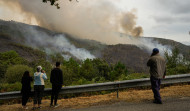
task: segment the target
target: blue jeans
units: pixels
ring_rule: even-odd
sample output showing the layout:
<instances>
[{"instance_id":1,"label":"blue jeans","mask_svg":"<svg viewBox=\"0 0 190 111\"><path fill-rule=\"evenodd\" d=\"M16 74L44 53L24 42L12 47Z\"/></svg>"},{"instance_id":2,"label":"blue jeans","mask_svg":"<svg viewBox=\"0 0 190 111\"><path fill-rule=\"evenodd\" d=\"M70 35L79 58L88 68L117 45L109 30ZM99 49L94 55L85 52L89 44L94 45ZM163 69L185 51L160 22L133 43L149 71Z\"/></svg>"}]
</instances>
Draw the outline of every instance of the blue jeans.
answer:
<instances>
[{"instance_id":1,"label":"blue jeans","mask_svg":"<svg viewBox=\"0 0 190 111\"><path fill-rule=\"evenodd\" d=\"M160 90L161 79L156 78L152 76L150 77L152 90L154 94L154 97L155 101L162 102L159 90Z\"/></svg>"}]
</instances>

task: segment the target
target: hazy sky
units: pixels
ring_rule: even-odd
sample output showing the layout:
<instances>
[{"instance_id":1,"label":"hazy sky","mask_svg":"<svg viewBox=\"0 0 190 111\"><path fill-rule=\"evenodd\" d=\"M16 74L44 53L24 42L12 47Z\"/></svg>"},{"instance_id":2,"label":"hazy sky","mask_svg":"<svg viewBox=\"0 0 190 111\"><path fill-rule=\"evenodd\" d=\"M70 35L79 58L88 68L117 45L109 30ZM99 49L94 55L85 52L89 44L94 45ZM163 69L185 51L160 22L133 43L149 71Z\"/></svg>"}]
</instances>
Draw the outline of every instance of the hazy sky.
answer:
<instances>
[{"instance_id":1,"label":"hazy sky","mask_svg":"<svg viewBox=\"0 0 190 111\"><path fill-rule=\"evenodd\" d=\"M171 39L182 42L189 42L190 45L190 37L189 33L190 29L190 1L188 0L93 0L93 2L96 1L100 3L98 4L104 3L106 3L101 1L104 1L111 2L121 10L124 11L131 11L136 10L137 24L136 22L137 25L142 27L144 31L144 32L143 36L150 37L155 37ZM24 18L26 17L30 17L31 16L26 16L26 14L21 12L21 10L15 8L15 11L14 8L16 6L12 6L11 9L8 7L6 7L6 4L0 2L0 19L8 20L12 20L33 24L37 24L34 18L31 18L30 22L27 22L28 18ZM70 6L71 9L76 6L74 4L71 8ZM84 0L78 0L80 4L80 1L86 1ZM92 0L88 0L89 3ZM33 1L27 1L29 2L27 3L31 2ZM103 9L98 9L101 10L105 10ZM50 4L46 4L44 5L48 5ZM62 4L61 7L63 7Z\"/></svg>"},{"instance_id":2,"label":"hazy sky","mask_svg":"<svg viewBox=\"0 0 190 111\"><path fill-rule=\"evenodd\" d=\"M183 41L187 41L190 42L190 37L189 33L190 29L190 1L188 0L122 0L123 2L123 4L121 5L125 6L126 4L127 9L129 9L136 8L137 10L138 24L142 26L144 30L144 36L149 36L165 38L171 39L183 42Z\"/></svg>"}]
</instances>

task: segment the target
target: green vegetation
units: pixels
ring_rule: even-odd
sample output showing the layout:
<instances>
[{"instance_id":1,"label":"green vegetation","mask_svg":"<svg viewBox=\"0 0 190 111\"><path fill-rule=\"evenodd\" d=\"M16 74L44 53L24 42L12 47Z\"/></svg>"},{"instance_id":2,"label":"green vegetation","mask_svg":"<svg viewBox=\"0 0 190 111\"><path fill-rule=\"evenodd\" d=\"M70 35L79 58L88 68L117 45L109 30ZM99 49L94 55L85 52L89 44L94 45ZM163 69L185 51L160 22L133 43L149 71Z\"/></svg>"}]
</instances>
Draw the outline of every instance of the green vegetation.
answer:
<instances>
[{"instance_id":1,"label":"green vegetation","mask_svg":"<svg viewBox=\"0 0 190 111\"><path fill-rule=\"evenodd\" d=\"M62 63L61 68L63 72L64 86L77 85L88 84L95 83L99 83L111 81L118 81L136 79L145 78L149 77L149 74L137 73L132 73L127 69L125 65L120 62L119 62L115 64L109 64L104 60L98 58L91 60L93 59L87 59L84 61L77 61L73 59L72 58L67 61L65 61L63 57L59 54L51 55L44 59L44 58L39 59L31 61L27 61L18 55L17 52L13 51L7 51L9 52L0 53L0 75L1 77L0 92L13 91L19 90L21 89L21 85L20 81L23 74L26 70L30 71L31 76L36 70L36 66L41 65L46 72L48 77L48 79L45 84L46 88L51 87L50 79L49 81L51 71L56 61L60 61ZM166 51L165 53L165 57L167 61L167 75L176 74L180 74L189 73L190 71L190 62L188 61L182 56L177 48L174 48L171 54Z\"/></svg>"},{"instance_id":2,"label":"green vegetation","mask_svg":"<svg viewBox=\"0 0 190 111\"><path fill-rule=\"evenodd\" d=\"M3 78L5 73L6 73L7 68L10 66L12 66L18 64L24 64L27 62L25 60L18 55L19 54L14 51L7 51L9 52L0 53L0 78Z\"/></svg>"},{"instance_id":3,"label":"green vegetation","mask_svg":"<svg viewBox=\"0 0 190 111\"><path fill-rule=\"evenodd\" d=\"M109 65L106 61L100 59L96 59L90 60L92 59L86 59L85 61L81 62L82 61L79 62L71 58L69 61L65 61L63 57L59 54L52 55L47 58L49 60L41 59L35 60L31 62L25 60L16 53L18 52L12 51L7 51L9 52L0 53L1 63L1 70L5 72L3 73L2 74L0 88L0 92L17 90L20 90L21 86L20 82L23 74L26 70L30 71L31 76L32 75L34 74L32 73L36 71L36 66L41 65L46 72L48 77L49 79L52 68L53 64L55 64L55 61L61 61L62 65L61 68L63 71L64 85L68 86L71 85L77 85L95 83L120 80L126 80L128 75L129 75L125 65L119 62L116 64ZM51 87L50 80L48 79L46 82L46 88ZM5 66L7 67L2 67ZM11 88L14 87L16 88Z\"/></svg>"},{"instance_id":4,"label":"green vegetation","mask_svg":"<svg viewBox=\"0 0 190 111\"><path fill-rule=\"evenodd\" d=\"M29 71L31 73L31 77L33 73L33 69L32 68L25 65L15 65L10 67L9 67L6 72L5 75L5 79L7 83L11 83L20 82L23 75L25 71Z\"/></svg>"},{"instance_id":5,"label":"green vegetation","mask_svg":"<svg viewBox=\"0 0 190 111\"><path fill-rule=\"evenodd\" d=\"M0 92L4 92L13 91L17 91L21 90L22 84L21 86L21 82L17 82L15 83L1 83L0 86Z\"/></svg>"},{"instance_id":6,"label":"green vegetation","mask_svg":"<svg viewBox=\"0 0 190 111\"><path fill-rule=\"evenodd\" d=\"M190 61L189 61L184 57L182 56L184 55L181 55L178 48L176 47L174 48L173 49L171 55L170 53L166 51L165 54L165 55L167 62L167 75L182 74L189 73L190 71Z\"/></svg>"}]
</instances>

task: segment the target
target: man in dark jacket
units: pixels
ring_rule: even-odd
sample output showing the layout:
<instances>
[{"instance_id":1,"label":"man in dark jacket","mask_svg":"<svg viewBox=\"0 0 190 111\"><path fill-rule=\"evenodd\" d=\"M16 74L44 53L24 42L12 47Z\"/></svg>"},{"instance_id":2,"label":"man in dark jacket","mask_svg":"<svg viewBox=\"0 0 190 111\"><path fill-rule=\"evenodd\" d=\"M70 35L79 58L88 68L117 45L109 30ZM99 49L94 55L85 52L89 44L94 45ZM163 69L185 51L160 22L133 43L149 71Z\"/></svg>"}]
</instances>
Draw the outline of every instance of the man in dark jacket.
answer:
<instances>
[{"instance_id":1,"label":"man in dark jacket","mask_svg":"<svg viewBox=\"0 0 190 111\"><path fill-rule=\"evenodd\" d=\"M157 104L162 104L162 102L159 90L160 90L161 79L164 78L165 78L166 72L166 63L164 58L159 55L159 49L155 48L154 47L153 52L147 63L147 66L151 67L150 68L150 77L152 90L154 94L154 100L153 102Z\"/></svg>"},{"instance_id":2,"label":"man in dark jacket","mask_svg":"<svg viewBox=\"0 0 190 111\"><path fill-rule=\"evenodd\" d=\"M60 62L56 62L56 68L54 68L51 72L50 81L52 84L52 89L51 100L51 104L50 105L52 108L53 104L53 99L54 101L54 107L58 107L59 105L57 103L58 95L62 87L63 81L63 77L62 70L60 68Z\"/></svg>"}]
</instances>

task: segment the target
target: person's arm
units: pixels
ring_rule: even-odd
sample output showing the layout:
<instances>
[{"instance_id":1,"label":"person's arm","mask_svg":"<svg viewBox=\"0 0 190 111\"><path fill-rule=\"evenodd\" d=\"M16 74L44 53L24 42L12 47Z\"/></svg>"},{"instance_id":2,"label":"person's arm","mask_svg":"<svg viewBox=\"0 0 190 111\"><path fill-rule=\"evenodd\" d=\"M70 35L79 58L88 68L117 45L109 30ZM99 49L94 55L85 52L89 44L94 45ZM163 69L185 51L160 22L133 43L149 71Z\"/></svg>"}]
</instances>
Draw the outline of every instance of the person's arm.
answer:
<instances>
[{"instance_id":1,"label":"person's arm","mask_svg":"<svg viewBox=\"0 0 190 111\"><path fill-rule=\"evenodd\" d=\"M165 60L164 61L164 65L165 71L164 72L163 79L165 79L166 73L166 66L167 64Z\"/></svg>"},{"instance_id":2,"label":"person's arm","mask_svg":"<svg viewBox=\"0 0 190 111\"><path fill-rule=\"evenodd\" d=\"M31 83L33 80L33 78L31 76L30 79Z\"/></svg>"},{"instance_id":3,"label":"person's arm","mask_svg":"<svg viewBox=\"0 0 190 111\"><path fill-rule=\"evenodd\" d=\"M22 76L21 84L23 84L23 78Z\"/></svg>"},{"instance_id":4,"label":"person's arm","mask_svg":"<svg viewBox=\"0 0 190 111\"><path fill-rule=\"evenodd\" d=\"M42 76L44 80L47 80L47 76L46 73L43 73L43 76Z\"/></svg>"},{"instance_id":5,"label":"person's arm","mask_svg":"<svg viewBox=\"0 0 190 111\"><path fill-rule=\"evenodd\" d=\"M150 58L147 63L147 67L148 65L150 67L152 64L152 60Z\"/></svg>"},{"instance_id":6,"label":"person's arm","mask_svg":"<svg viewBox=\"0 0 190 111\"><path fill-rule=\"evenodd\" d=\"M52 69L50 76L50 81L52 84L52 79L53 71Z\"/></svg>"},{"instance_id":7,"label":"person's arm","mask_svg":"<svg viewBox=\"0 0 190 111\"><path fill-rule=\"evenodd\" d=\"M165 79L166 73L166 69L163 76L163 79Z\"/></svg>"},{"instance_id":8,"label":"person's arm","mask_svg":"<svg viewBox=\"0 0 190 111\"><path fill-rule=\"evenodd\" d=\"M63 75L62 70L60 76L61 80L62 81L60 81L63 86Z\"/></svg>"},{"instance_id":9,"label":"person's arm","mask_svg":"<svg viewBox=\"0 0 190 111\"><path fill-rule=\"evenodd\" d=\"M166 65L165 67L165 71L164 72L163 79L165 79L166 73Z\"/></svg>"}]
</instances>

